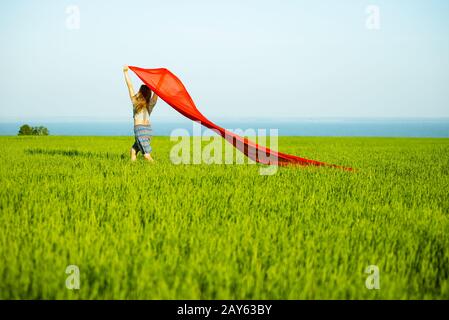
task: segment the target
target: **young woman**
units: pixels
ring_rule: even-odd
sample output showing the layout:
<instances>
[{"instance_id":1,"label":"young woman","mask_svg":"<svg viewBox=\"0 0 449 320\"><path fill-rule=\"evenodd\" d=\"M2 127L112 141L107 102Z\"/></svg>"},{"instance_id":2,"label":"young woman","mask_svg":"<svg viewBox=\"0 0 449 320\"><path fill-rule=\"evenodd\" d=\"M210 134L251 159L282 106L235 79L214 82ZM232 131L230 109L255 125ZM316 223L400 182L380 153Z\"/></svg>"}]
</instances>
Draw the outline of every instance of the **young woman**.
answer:
<instances>
[{"instance_id":1,"label":"young woman","mask_svg":"<svg viewBox=\"0 0 449 320\"><path fill-rule=\"evenodd\" d=\"M132 147L130 152L132 161L136 160L138 152L141 151L147 161L152 162L151 151L152 149L150 145L151 137L151 131L152 131L149 119L151 113L157 101L158 96L154 93L146 85L142 85L136 95L133 86L129 78L128 71L129 70L128 66L124 66L123 70L130 97L132 102L133 108L135 142Z\"/></svg>"}]
</instances>

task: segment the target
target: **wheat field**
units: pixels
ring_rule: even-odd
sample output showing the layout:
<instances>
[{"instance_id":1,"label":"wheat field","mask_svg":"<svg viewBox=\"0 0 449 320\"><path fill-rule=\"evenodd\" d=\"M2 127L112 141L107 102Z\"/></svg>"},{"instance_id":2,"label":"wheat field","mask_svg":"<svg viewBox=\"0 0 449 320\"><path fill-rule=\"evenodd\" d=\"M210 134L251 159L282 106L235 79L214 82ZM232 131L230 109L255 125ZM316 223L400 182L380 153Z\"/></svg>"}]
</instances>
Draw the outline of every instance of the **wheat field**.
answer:
<instances>
[{"instance_id":1,"label":"wheat field","mask_svg":"<svg viewBox=\"0 0 449 320\"><path fill-rule=\"evenodd\" d=\"M131 164L128 158L128 151L133 141L133 137L0 137L0 258L0 299L432 299L449 299L449 139L279 137L279 151L356 168L356 173L328 168L283 167L271 176L259 175L259 165L174 165L168 157L173 143L166 137L155 137L152 142L156 163L151 165L141 160ZM378 266L380 288L369 290L366 285L366 267ZM79 267L79 289L68 290L66 269L70 264Z\"/></svg>"}]
</instances>

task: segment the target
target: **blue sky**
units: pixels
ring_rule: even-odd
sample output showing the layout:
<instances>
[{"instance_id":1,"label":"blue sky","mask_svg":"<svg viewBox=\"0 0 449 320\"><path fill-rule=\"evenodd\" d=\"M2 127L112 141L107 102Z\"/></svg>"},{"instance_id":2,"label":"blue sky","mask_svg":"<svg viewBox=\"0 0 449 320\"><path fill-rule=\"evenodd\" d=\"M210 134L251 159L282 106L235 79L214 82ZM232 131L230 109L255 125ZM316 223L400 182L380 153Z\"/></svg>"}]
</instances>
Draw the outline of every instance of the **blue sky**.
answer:
<instances>
[{"instance_id":1,"label":"blue sky","mask_svg":"<svg viewBox=\"0 0 449 320\"><path fill-rule=\"evenodd\" d=\"M182 79L200 110L211 119L240 118L288 119L316 117L449 117L449 0L410 1L363 1L359 0L271 1L75 1L28 0L0 3L1 69L0 121L19 120L131 120L131 107L123 79L122 66L126 64L148 67L167 67ZM380 30L366 29L367 5L377 5L380 11ZM76 5L80 11L80 28L72 31L66 24L68 5ZM160 103L154 113L154 119L176 119L182 117L164 103ZM139 81L134 77L136 87Z\"/></svg>"}]
</instances>

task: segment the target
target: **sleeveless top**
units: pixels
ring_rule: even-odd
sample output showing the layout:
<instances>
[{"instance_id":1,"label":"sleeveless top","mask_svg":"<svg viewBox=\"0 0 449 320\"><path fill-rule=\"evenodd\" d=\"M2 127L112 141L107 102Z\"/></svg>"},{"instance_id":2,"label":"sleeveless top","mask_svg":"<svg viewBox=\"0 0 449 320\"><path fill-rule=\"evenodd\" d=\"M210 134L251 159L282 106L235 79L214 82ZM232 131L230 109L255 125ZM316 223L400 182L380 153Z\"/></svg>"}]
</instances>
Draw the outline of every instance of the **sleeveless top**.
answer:
<instances>
[{"instance_id":1,"label":"sleeveless top","mask_svg":"<svg viewBox=\"0 0 449 320\"><path fill-rule=\"evenodd\" d=\"M132 100L133 104L133 116L134 120L138 120L140 122L145 122L148 120L149 120L150 115L154 107L154 103L153 106L150 102L145 108L142 108L138 113L136 106L136 102L134 98L134 96Z\"/></svg>"}]
</instances>

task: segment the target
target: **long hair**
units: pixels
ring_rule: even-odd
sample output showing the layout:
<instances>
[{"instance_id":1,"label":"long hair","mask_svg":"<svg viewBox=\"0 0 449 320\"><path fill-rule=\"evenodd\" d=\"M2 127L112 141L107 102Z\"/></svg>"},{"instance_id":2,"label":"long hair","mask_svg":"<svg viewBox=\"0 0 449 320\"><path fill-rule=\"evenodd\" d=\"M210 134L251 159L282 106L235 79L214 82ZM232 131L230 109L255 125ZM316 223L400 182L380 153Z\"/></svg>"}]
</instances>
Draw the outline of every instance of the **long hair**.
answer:
<instances>
[{"instance_id":1,"label":"long hair","mask_svg":"<svg viewBox=\"0 0 449 320\"><path fill-rule=\"evenodd\" d=\"M147 86L145 85L141 85L139 90L137 94L134 96L135 100L135 107L137 112L139 112L144 108L146 108L149 104L149 103L152 93L151 89Z\"/></svg>"}]
</instances>

